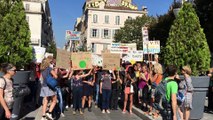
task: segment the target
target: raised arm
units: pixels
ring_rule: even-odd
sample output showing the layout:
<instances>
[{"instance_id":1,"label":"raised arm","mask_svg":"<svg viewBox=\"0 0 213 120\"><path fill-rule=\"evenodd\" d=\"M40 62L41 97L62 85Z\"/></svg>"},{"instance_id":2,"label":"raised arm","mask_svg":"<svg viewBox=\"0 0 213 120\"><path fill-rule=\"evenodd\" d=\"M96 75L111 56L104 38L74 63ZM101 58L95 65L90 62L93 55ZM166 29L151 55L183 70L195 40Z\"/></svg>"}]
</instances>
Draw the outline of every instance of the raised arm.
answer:
<instances>
[{"instance_id":1,"label":"raised arm","mask_svg":"<svg viewBox=\"0 0 213 120\"><path fill-rule=\"evenodd\" d=\"M82 78L86 77L90 75L93 69L89 69L91 70L86 74L79 76Z\"/></svg>"}]
</instances>

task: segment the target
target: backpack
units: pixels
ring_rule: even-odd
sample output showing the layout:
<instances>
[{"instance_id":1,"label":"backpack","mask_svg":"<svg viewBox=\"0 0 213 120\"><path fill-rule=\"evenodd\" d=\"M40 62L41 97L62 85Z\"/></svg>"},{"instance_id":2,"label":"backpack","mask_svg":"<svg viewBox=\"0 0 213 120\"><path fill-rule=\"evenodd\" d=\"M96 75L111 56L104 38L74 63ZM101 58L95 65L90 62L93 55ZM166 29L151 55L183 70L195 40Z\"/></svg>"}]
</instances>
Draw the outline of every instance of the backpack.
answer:
<instances>
[{"instance_id":1,"label":"backpack","mask_svg":"<svg viewBox=\"0 0 213 120\"><path fill-rule=\"evenodd\" d=\"M171 107L171 105L169 101L167 101L166 96L166 89L167 83L172 82L170 81L175 81L171 79L172 80L165 80L161 81L159 85L155 88L155 90L154 94L155 100L153 104L154 108L160 111L162 111L166 109Z\"/></svg>"}]
</instances>

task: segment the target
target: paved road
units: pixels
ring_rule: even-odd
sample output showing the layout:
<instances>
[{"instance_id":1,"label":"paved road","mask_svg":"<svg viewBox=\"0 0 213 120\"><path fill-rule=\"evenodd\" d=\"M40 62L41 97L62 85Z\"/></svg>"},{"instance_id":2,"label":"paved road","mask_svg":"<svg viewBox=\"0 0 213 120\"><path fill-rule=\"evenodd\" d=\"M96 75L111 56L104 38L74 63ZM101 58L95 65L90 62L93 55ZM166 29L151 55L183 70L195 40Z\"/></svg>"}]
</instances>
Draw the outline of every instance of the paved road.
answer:
<instances>
[{"instance_id":1,"label":"paved road","mask_svg":"<svg viewBox=\"0 0 213 120\"><path fill-rule=\"evenodd\" d=\"M101 110L98 108L92 108L92 112L88 112L88 111L86 108L84 114L82 115L80 115L78 111L76 115L74 115L73 116L72 111L70 107L67 112L66 110L65 113L65 117L60 117L59 120L130 120L128 119L135 120L141 120L141 118L140 118L134 114L129 114L127 111L124 115L120 109L118 110L113 110L109 111L111 112L110 114L104 113L106 114L101 113Z\"/></svg>"}]
</instances>

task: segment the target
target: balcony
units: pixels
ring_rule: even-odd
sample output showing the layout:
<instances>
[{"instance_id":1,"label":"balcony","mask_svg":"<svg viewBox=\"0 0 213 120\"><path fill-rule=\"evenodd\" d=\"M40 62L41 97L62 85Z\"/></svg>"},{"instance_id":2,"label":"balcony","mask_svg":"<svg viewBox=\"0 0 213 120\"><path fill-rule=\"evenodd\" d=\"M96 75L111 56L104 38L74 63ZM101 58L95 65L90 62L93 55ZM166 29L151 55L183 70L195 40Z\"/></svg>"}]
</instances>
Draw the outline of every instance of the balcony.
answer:
<instances>
[{"instance_id":1,"label":"balcony","mask_svg":"<svg viewBox=\"0 0 213 120\"><path fill-rule=\"evenodd\" d=\"M36 38L32 38L31 40L31 44L34 45L39 45L40 41L40 39Z\"/></svg>"}]
</instances>

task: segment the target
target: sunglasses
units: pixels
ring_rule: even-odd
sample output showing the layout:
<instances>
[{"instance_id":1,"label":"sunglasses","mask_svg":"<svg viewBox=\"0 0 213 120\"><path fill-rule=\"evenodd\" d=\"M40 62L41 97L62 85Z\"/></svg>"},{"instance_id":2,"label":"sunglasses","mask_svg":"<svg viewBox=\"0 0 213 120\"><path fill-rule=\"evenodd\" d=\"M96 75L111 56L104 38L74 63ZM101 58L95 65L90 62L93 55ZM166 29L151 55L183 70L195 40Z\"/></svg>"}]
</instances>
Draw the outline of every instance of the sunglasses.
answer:
<instances>
[{"instance_id":1,"label":"sunglasses","mask_svg":"<svg viewBox=\"0 0 213 120\"><path fill-rule=\"evenodd\" d=\"M9 71L13 71L16 72L16 69L12 69Z\"/></svg>"}]
</instances>

